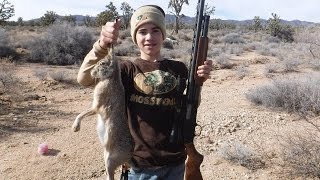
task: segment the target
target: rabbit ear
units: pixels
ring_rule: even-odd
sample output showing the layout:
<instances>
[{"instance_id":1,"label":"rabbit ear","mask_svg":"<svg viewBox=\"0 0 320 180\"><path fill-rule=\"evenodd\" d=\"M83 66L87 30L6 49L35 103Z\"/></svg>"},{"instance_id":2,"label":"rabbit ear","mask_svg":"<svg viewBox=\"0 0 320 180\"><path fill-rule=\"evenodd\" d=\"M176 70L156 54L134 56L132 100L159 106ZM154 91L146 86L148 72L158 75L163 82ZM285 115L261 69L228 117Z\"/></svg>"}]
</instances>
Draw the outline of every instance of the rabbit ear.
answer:
<instances>
[{"instance_id":1,"label":"rabbit ear","mask_svg":"<svg viewBox=\"0 0 320 180\"><path fill-rule=\"evenodd\" d=\"M109 59L110 63L110 67L111 66L114 64L114 60L113 59Z\"/></svg>"},{"instance_id":2,"label":"rabbit ear","mask_svg":"<svg viewBox=\"0 0 320 180\"><path fill-rule=\"evenodd\" d=\"M97 75L97 70L96 69L92 69L91 72L90 72L92 77L96 77Z\"/></svg>"}]
</instances>

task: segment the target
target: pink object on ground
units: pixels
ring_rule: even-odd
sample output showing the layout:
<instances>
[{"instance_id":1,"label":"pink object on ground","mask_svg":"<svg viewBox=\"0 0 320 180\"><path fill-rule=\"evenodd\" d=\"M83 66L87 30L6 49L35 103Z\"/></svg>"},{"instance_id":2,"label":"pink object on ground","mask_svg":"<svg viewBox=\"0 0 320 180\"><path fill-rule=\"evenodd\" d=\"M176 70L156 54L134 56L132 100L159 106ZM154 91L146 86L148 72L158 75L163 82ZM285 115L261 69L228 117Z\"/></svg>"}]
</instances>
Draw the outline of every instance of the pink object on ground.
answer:
<instances>
[{"instance_id":1,"label":"pink object on ground","mask_svg":"<svg viewBox=\"0 0 320 180\"><path fill-rule=\"evenodd\" d=\"M41 144L38 146L38 153L42 155L49 153L48 152L48 146L47 142L45 142Z\"/></svg>"}]
</instances>

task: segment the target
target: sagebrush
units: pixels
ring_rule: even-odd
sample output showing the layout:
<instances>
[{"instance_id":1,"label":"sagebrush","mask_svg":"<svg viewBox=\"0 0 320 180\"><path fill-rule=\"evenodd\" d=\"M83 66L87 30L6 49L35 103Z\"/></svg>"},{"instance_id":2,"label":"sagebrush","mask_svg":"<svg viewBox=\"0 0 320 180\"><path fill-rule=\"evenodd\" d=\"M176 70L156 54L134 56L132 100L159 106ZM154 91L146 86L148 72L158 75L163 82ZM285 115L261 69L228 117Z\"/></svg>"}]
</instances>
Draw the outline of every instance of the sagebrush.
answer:
<instances>
[{"instance_id":1,"label":"sagebrush","mask_svg":"<svg viewBox=\"0 0 320 180\"><path fill-rule=\"evenodd\" d=\"M31 40L28 47L31 51L30 62L43 62L50 65L66 65L79 64L84 58L91 48L94 41L94 36L92 32L86 27L73 26L73 25L66 23L61 24L54 24L49 26L45 34L41 37Z\"/></svg>"},{"instance_id":2,"label":"sagebrush","mask_svg":"<svg viewBox=\"0 0 320 180\"><path fill-rule=\"evenodd\" d=\"M15 57L16 55L16 53L14 49L10 44L9 36L5 29L0 28L0 57Z\"/></svg>"},{"instance_id":3,"label":"sagebrush","mask_svg":"<svg viewBox=\"0 0 320 180\"><path fill-rule=\"evenodd\" d=\"M305 117L310 116L318 116L320 113L320 76L318 72L313 74L307 74L298 78L290 77L286 77L273 80L271 84L258 87L252 90L246 94L246 97L252 102L258 105L261 105L272 108L280 108L289 112L294 112Z\"/></svg>"},{"instance_id":4,"label":"sagebrush","mask_svg":"<svg viewBox=\"0 0 320 180\"><path fill-rule=\"evenodd\" d=\"M312 132L307 130L303 135L299 132L290 133L285 136L281 137L281 148L282 150L280 156L282 160L282 164L283 166L291 176L298 176L303 177L316 178L314 179L320 178L320 131L314 131Z\"/></svg>"}]
</instances>

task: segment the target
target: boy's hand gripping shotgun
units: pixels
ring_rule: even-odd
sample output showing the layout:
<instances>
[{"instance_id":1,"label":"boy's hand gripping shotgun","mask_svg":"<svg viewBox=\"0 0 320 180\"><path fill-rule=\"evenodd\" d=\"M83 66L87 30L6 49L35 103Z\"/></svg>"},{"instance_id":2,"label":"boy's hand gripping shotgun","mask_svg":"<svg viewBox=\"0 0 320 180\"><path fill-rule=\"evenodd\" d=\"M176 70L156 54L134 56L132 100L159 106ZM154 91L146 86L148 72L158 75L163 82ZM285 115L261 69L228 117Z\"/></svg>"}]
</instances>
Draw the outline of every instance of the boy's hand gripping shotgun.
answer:
<instances>
[{"instance_id":1,"label":"boy's hand gripping shotgun","mask_svg":"<svg viewBox=\"0 0 320 180\"><path fill-rule=\"evenodd\" d=\"M190 61L187 89L186 96L186 118L184 122L183 131L184 142L186 147L188 158L187 156L186 165L185 180L203 180L200 170L200 166L203 160L203 155L200 154L195 148L193 141L195 134L195 128L197 125L196 119L197 115L197 109L200 103L200 98L201 88L204 82L204 78L198 76L196 72L199 66L203 65L205 60L207 56L208 42L208 36L207 38L210 16L204 14L204 8L205 0L198 0L197 12L195 30L193 39L192 50L192 58Z\"/></svg>"}]
</instances>

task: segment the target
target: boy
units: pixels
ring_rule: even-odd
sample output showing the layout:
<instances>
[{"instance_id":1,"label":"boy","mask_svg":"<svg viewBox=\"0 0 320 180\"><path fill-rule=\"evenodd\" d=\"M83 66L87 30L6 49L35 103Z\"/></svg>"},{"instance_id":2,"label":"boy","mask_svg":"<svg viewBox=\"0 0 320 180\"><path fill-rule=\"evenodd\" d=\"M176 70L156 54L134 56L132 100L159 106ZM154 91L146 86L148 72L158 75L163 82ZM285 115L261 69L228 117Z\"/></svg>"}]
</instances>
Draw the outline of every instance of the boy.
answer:
<instances>
[{"instance_id":1,"label":"boy","mask_svg":"<svg viewBox=\"0 0 320 180\"><path fill-rule=\"evenodd\" d=\"M186 86L186 81L188 74L188 70L184 63L163 58L160 53L163 41L166 37L165 20L165 13L160 7L153 5L147 5L139 8L134 12L131 18L131 34L133 42L139 47L141 56L133 61L122 61L120 65L122 80L126 93L127 112L130 132L134 143L133 148L133 157L129 175L129 179L136 180L164 179L169 180L181 180L184 178L185 162L187 156L185 146L183 142L177 143L171 143L169 140L173 122L174 120L175 106L179 96L182 94ZM117 42L119 33L120 21L108 22L102 28L99 40L94 44L92 49L85 58L80 68L78 75L78 82L83 85L88 86L94 84L94 79L90 76L90 71L96 63L107 55L111 46ZM208 79L213 61L207 60L197 71L198 76ZM184 80L179 82L178 78Z\"/></svg>"}]
</instances>

